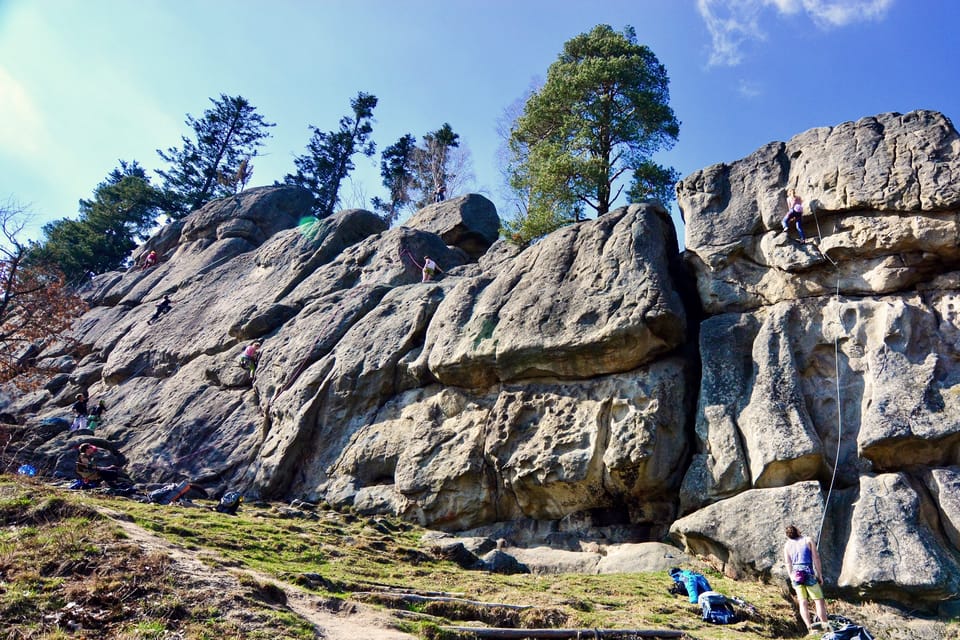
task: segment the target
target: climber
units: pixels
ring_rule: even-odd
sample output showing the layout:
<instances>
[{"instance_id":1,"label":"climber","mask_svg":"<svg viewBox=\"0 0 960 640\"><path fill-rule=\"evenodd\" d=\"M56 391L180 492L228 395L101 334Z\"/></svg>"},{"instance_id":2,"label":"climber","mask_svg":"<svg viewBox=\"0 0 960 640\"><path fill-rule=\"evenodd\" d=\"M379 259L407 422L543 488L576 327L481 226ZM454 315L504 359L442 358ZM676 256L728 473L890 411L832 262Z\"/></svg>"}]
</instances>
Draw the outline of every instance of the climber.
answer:
<instances>
[{"instance_id":1,"label":"climber","mask_svg":"<svg viewBox=\"0 0 960 640\"><path fill-rule=\"evenodd\" d=\"M249 371L251 375L251 379L255 378L256 369L260 355L259 350L262 343L257 340L249 345L244 349L240 358L240 366Z\"/></svg>"},{"instance_id":2,"label":"climber","mask_svg":"<svg viewBox=\"0 0 960 640\"><path fill-rule=\"evenodd\" d=\"M87 428L87 424L88 408L86 396L82 393L78 393L75 398L75 403L71 406L76 415L74 420L69 429L71 432Z\"/></svg>"},{"instance_id":3,"label":"climber","mask_svg":"<svg viewBox=\"0 0 960 640\"><path fill-rule=\"evenodd\" d=\"M795 525L786 526L785 532L788 539L784 546L784 559L789 576L797 594L800 615L810 633L814 633L828 622L826 607L822 588L823 578L821 560L816 547L810 539L802 535ZM811 624L808 602L811 598L814 602L819 623Z\"/></svg>"},{"instance_id":4,"label":"climber","mask_svg":"<svg viewBox=\"0 0 960 640\"><path fill-rule=\"evenodd\" d=\"M787 198L788 212L781 221L783 231L788 233L789 226L792 222L796 224L801 244L806 242L804 231L802 228L802 222L803 206L802 199L798 196L793 188L787 190Z\"/></svg>"},{"instance_id":5,"label":"climber","mask_svg":"<svg viewBox=\"0 0 960 640\"><path fill-rule=\"evenodd\" d=\"M148 324L151 325L163 315L171 310L172 303L168 295L164 295L161 301L155 304L155 311L152 317L148 320Z\"/></svg>"},{"instance_id":6,"label":"climber","mask_svg":"<svg viewBox=\"0 0 960 640\"><path fill-rule=\"evenodd\" d=\"M445 200L446 189L444 184L437 185L434 194L436 204Z\"/></svg>"},{"instance_id":7,"label":"climber","mask_svg":"<svg viewBox=\"0 0 960 640\"><path fill-rule=\"evenodd\" d=\"M146 256L141 270L144 271L156 265L158 261L158 257L155 250L151 250Z\"/></svg>"},{"instance_id":8,"label":"climber","mask_svg":"<svg viewBox=\"0 0 960 640\"><path fill-rule=\"evenodd\" d=\"M424 264L422 270L422 282L429 282L437 272L444 272L439 267L436 262L432 260L429 256L424 256Z\"/></svg>"}]
</instances>

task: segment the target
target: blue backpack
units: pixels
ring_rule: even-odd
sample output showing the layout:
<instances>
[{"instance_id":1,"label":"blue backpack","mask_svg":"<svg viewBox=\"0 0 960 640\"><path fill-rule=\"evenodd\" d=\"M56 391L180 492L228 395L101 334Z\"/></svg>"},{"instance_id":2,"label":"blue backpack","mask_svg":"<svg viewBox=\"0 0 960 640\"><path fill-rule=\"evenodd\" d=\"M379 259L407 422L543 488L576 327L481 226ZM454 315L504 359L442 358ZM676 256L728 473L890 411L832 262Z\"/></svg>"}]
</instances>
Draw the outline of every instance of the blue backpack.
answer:
<instances>
[{"instance_id":1,"label":"blue backpack","mask_svg":"<svg viewBox=\"0 0 960 640\"><path fill-rule=\"evenodd\" d=\"M719 593L714 591L707 591L699 595L698 602L700 604L702 613L702 620L715 624L729 624L737 621L737 615L731 604L726 597Z\"/></svg>"}]
</instances>

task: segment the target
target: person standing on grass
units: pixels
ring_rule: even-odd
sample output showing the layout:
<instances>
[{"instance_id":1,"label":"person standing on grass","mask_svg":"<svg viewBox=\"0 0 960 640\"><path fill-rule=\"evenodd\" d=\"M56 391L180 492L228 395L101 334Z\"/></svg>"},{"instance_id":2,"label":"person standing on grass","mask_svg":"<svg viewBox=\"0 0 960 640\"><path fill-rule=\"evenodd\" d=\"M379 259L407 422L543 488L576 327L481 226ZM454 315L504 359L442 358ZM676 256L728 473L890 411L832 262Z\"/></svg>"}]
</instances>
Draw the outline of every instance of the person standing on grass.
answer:
<instances>
[{"instance_id":1,"label":"person standing on grass","mask_svg":"<svg viewBox=\"0 0 960 640\"><path fill-rule=\"evenodd\" d=\"M784 546L784 558L788 573L797 595L800 615L810 634L818 631L811 622L808 601L813 599L820 625L826 624L828 619L824 595L822 590L823 576L820 556L812 540L803 535L795 525L786 526L785 532L788 539Z\"/></svg>"}]
</instances>

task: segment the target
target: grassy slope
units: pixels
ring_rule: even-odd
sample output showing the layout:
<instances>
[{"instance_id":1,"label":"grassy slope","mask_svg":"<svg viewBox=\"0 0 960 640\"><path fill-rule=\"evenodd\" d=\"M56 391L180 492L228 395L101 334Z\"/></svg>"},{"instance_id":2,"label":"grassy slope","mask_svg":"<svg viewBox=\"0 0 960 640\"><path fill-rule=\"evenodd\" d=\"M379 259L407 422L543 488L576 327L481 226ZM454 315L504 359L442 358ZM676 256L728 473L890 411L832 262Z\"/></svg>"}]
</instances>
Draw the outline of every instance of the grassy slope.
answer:
<instances>
[{"instance_id":1,"label":"grassy slope","mask_svg":"<svg viewBox=\"0 0 960 640\"><path fill-rule=\"evenodd\" d=\"M422 591L457 592L472 600L533 606L521 612L436 603L410 605L396 626L421 637L441 637L436 625L481 620L502 626L678 629L700 639L801 637L794 611L777 587L754 582L735 582L705 569L715 590L745 598L759 609L758 616L721 628L701 622L695 606L665 591L671 580L663 573L606 575L504 576L468 571L438 559L419 544L422 531L406 523L327 511L307 512L278 507L245 505L235 518L206 509L151 505L88 493L76 493L9 476L0 478L0 638L169 638L172 631L182 638L314 638L314 627L287 608L281 591L243 571L251 570L283 585L297 585L333 603L350 600L386 602L390 597L361 596L359 592L377 590L379 585L394 585ZM210 568L202 578L183 570L182 564L161 549L147 549L129 538L117 516L161 537ZM877 605L859 606L831 601L831 609L865 622L885 637ZM932 637L960 637L960 624L940 625Z\"/></svg>"}]
</instances>

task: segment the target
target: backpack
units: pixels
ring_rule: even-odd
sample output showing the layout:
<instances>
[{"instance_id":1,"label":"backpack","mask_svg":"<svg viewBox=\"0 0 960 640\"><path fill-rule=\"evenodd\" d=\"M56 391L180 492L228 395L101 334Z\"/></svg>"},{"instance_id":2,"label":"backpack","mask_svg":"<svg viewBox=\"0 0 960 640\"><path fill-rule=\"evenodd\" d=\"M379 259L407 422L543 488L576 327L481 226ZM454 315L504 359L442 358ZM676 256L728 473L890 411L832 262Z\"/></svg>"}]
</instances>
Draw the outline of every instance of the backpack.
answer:
<instances>
[{"instance_id":1,"label":"backpack","mask_svg":"<svg viewBox=\"0 0 960 640\"><path fill-rule=\"evenodd\" d=\"M218 504L215 508L216 512L225 513L231 515L235 515L243 499L240 493L235 491L227 491L221 498Z\"/></svg>"},{"instance_id":2,"label":"backpack","mask_svg":"<svg viewBox=\"0 0 960 640\"><path fill-rule=\"evenodd\" d=\"M699 595L698 602L700 604L702 613L702 620L715 624L729 624L737 621L737 614L726 597L719 593L714 591L707 591Z\"/></svg>"},{"instance_id":3,"label":"backpack","mask_svg":"<svg viewBox=\"0 0 960 640\"><path fill-rule=\"evenodd\" d=\"M167 505L177 501L185 495L192 487L191 482L185 481L179 484L167 484L162 487L149 492L147 496L150 502Z\"/></svg>"},{"instance_id":4,"label":"backpack","mask_svg":"<svg viewBox=\"0 0 960 640\"><path fill-rule=\"evenodd\" d=\"M822 637L822 640L874 640L873 636L863 627L855 624L845 624L847 625L833 631L829 632Z\"/></svg>"}]
</instances>

